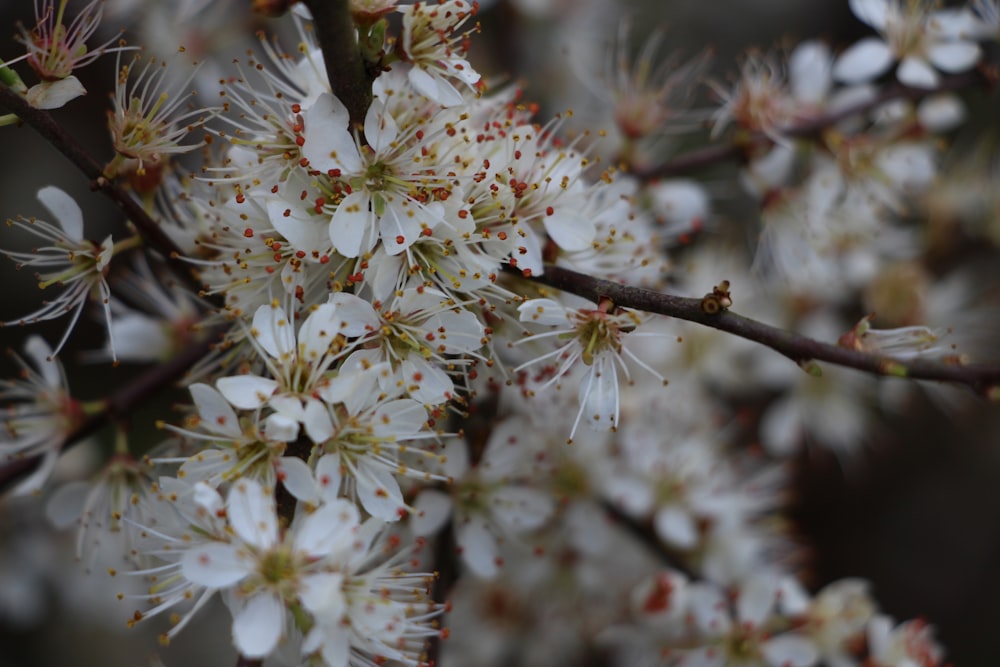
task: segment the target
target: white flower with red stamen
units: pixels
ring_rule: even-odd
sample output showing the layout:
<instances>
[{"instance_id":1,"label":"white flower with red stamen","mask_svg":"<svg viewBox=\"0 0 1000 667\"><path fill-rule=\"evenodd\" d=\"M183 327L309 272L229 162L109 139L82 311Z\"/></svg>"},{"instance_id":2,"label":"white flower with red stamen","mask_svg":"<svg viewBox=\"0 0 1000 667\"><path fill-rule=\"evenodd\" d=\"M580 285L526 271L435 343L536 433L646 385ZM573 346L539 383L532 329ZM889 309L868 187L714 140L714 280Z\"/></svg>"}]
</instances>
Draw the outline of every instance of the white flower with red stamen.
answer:
<instances>
[{"instance_id":1,"label":"white flower with red stamen","mask_svg":"<svg viewBox=\"0 0 1000 667\"><path fill-rule=\"evenodd\" d=\"M144 528L151 547L146 552L167 562L163 565L136 572L157 580L145 598L156 605L148 613L136 612L135 621L157 614L189 599L197 601L164 638L175 637L215 592L222 592L233 614L233 642L239 653L252 659L272 654L281 640L296 630L313 637L318 626L336 637L321 637L317 643L347 642L343 650L373 657L406 655L388 639L429 634L435 607L420 590L430 580L427 574L399 574L392 559L376 556L372 543L383 524L377 520L361 523L357 509L347 500L332 498L307 515L298 516L285 531L279 525L273 494L254 480L236 481L225 498L203 482L189 488L174 481L166 485L157 528ZM327 625L335 611L346 628L356 624L370 631L370 637L335 634ZM378 618L393 622L380 627ZM315 650L307 639L306 652ZM344 664L328 660L327 665Z\"/></svg>"},{"instance_id":2,"label":"white flower with red stamen","mask_svg":"<svg viewBox=\"0 0 1000 667\"><path fill-rule=\"evenodd\" d=\"M52 109L61 107L71 100L87 93L86 89L73 74L74 70L89 64L105 53L124 50L135 47L112 46L119 40L115 37L100 46L88 47L87 42L98 29L102 19L104 0L93 0L83 7L67 25L66 18L67 0L52 0L34 0L36 26L30 31L19 25L20 35L16 38L27 48L26 55L7 61L6 66L24 59L43 81L27 90L26 97L31 106L41 109Z\"/></svg>"},{"instance_id":3,"label":"white flower with red stamen","mask_svg":"<svg viewBox=\"0 0 1000 667\"><path fill-rule=\"evenodd\" d=\"M443 2L417 2L411 5L399 6L398 11L403 14L403 31L401 45L404 58L413 65L408 74L409 83L420 93L444 107L458 106L466 102L463 94L451 83L456 80L472 91L481 78L464 57L467 47L464 34L456 34L457 29L477 12L478 5L464 0L447 0Z\"/></svg>"},{"instance_id":4,"label":"white flower with red stamen","mask_svg":"<svg viewBox=\"0 0 1000 667\"><path fill-rule=\"evenodd\" d=\"M52 469L67 437L82 421L84 416L79 403L70 396L65 372L47 343L39 336L30 336L25 343L25 351L32 361L31 366L15 354L15 360L22 370L19 380L0 380L0 399L3 403L0 413L0 457L6 462L42 456L43 460L36 470L19 484L18 492L24 493L36 491L44 483Z\"/></svg>"},{"instance_id":5,"label":"white flower with red stamen","mask_svg":"<svg viewBox=\"0 0 1000 667\"><path fill-rule=\"evenodd\" d=\"M546 387L555 383L581 362L585 369L581 374L578 393L580 408L570 434L571 440L582 417L593 430L615 430L619 417L619 369L628 380L630 375L624 358L630 359L662 381L662 376L635 356L624 344L624 335L632 333L644 320L637 312L616 308L607 300L596 307L573 307L548 298L525 301L518 308L521 322L550 327L546 332L533 334L519 342L556 337L567 341L556 348L520 365L515 373L535 364L551 361L542 374L549 377L541 386Z\"/></svg>"},{"instance_id":6,"label":"white flower with red stamen","mask_svg":"<svg viewBox=\"0 0 1000 667\"><path fill-rule=\"evenodd\" d=\"M532 485L532 466L539 463L531 446L524 437L524 424L517 418L504 421L494 427L482 457L474 466L469 459L469 444L463 439L450 439L445 448L445 469L452 481L447 491L424 489L414 503L415 514L410 523L416 535L433 535L451 518L457 547L465 564L477 577L492 578L498 574L503 561L503 547L506 540L539 528L548 521L555 511L555 500L551 494Z\"/></svg>"},{"instance_id":7,"label":"white flower with red stamen","mask_svg":"<svg viewBox=\"0 0 1000 667\"><path fill-rule=\"evenodd\" d=\"M312 169L341 183L339 201L329 206L333 212L329 227L330 240L338 252L347 257L356 257L370 251L380 239L390 256L402 252L444 220L444 209L433 191L447 187L447 182L437 175L433 162L423 155L422 130L412 125L401 128L380 99L374 100L368 110L364 125L365 145L360 144L358 139L349 129L349 114L343 104L333 95L323 94L305 115L304 143L302 153Z\"/></svg>"},{"instance_id":8,"label":"white flower with red stamen","mask_svg":"<svg viewBox=\"0 0 1000 667\"><path fill-rule=\"evenodd\" d=\"M39 190L37 197L57 221L58 226L35 218L11 220L9 224L26 230L52 244L36 248L29 252L22 252L0 249L2 253L18 262L18 267L31 266L48 271L37 274L40 288L45 289L54 285L66 286L66 290L53 300L44 302L41 308L28 315L4 324L21 324L56 319L70 312L70 324L55 349L54 355L61 350L89 298L98 299L102 304L107 324L112 358L116 360L110 310L110 289L105 278L111 258L115 250L110 235L99 244L84 238L84 223L81 209L69 195L57 187L49 186Z\"/></svg>"},{"instance_id":9,"label":"white flower with red stamen","mask_svg":"<svg viewBox=\"0 0 1000 667\"><path fill-rule=\"evenodd\" d=\"M333 432L333 424L326 405L318 397L318 391L325 386L328 373L337 361L350 351L342 336L348 324L339 314L334 304L323 304L315 308L300 326L298 334L284 309L274 303L259 307L255 314L250 332L252 343L261 352L260 356L271 376L243 375L223 377L216 381L216 387L231 405L244 410L255 410L268 405L282 418L303 425L308 436L316 443L324 442Z\"/></svg>"},{"instance_id":10,"label":"white flower with red stamen","mask_svg":"<svg viewBox=\"0 0 1000 667\"><path fill-rule=\"evenodd\" d=\"M922 0L850 0L849 4L856 17L880 33L880 37L867 37L854 44L837 59L833 72L836 79L849 83L856 83L869 81L883 74L898 60L897 78L904 84L920 88L935 88L941 79L938 70L949 73L963 72L975 66L981 55L981 49L970 37L969 33L972 23L966 15L960 12L937 10L935 4Z\"/></svg>"}]
</instances>

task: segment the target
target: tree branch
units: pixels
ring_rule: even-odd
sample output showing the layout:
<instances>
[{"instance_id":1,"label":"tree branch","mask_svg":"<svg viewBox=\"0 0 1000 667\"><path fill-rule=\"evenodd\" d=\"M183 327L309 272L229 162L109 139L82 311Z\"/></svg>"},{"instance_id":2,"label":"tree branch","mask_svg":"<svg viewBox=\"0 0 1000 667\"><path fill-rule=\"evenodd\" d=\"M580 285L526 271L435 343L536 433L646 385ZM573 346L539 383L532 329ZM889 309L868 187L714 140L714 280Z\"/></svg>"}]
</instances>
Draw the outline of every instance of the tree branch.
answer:
<instances>
[{"instance_id":1,"label":"tree branch","mask_svg":"<svg viewBox=\"0 0 1000 667\"><path fill-rule=\"evenodd\" d=\"M372 100L372 79L367 70L357 40L357 31L350 12L349 0L301 0L312 13L315 32L321 48L332 92L348 109L352 126L363 127L365 117Z\"/></svg>"},{"instance_id":2,"label":"tree branch","mask_svg":"<svg viewBox=\"0 0 1000 667\"><path fill-rule=\"evenodd\" d=\"M799 139L815 139L820 137L823 131L850 117L866 113L888 102L898 99L918 100L930 95L964 89L984 82L991 88L996 82L996 73L985 65L980 71L972 71L944 77L941 84L935 89L920 89L898 84L886 88L873 98L810 118L795 124L767 132L759 131L749 133L730 143L714 145L690 151L658 165L646 168L638 168L630 171L637 179L648 180L686 174L732 159L744 158L750 149L758 145L774 143L775 136Z\"/></svg>"},{"instance_id":3,"label":"tree branch","mask_svg":"<svg viewBox=\"0 0 1000 667\"><path fill-rule=\"evenodd\" d=\"M132 196L103 175L103 167L46 111L33 108L21 95L0 84L0 104L15 114L25 123L33 128L68 159L91 181L91 189L100 191L114 201L136 228L144 243L162 254L174 273L197 293L201 287L193 277L190 266L184 262L180 250L155 221Z\"/></svg>"},{"instance_id":4,"label":"tree branch","mask_svg":"<svg viewBox=\"0 0 1000 667\"><path fill-rule=\"evenodd\" d=\"M907 360L860 351L822 342L751 319L726 310L711 313L704 310L702 300L665 294L646 289L622 285L560 267L547 265L544 274L529 279L588 299L596 303L602 298L610 299L615 305L664 315L714 328L767 346L800 365L813 361L821 361L878 375L947 382L963 385L992 400L1000 399L1000 364L955 364L919 359ZM521 275L520 270L506 269Z\"/></svg>"}]
</instances>

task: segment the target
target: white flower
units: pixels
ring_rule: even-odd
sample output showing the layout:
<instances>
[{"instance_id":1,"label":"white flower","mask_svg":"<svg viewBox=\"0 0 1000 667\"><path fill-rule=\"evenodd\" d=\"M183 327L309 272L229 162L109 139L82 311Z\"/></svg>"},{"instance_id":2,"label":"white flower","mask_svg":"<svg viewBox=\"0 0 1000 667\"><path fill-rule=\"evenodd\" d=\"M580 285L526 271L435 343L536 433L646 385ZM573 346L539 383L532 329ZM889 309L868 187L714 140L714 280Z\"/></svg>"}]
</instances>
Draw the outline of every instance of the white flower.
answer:
<instances>
[{"instance_id":1,"label":"white flower","mask_svg":"<svg viewBox=\"0 0 1000 667\"><path fill-rule=\"evenodd\" d=\"M96 298L101 302L107 323L112 357L116 359L111 327L110 290L105 277L112 256L115 251L110 235L100 244L84 239L83 217L81 209L69 195L57 187L49 186L39 190L37 197L57 221L58 226L34 218L11 220L8 224L24 229L52 244L24 252L0 249L2 253L19 262L17 267L30 266L49 270L37 275L41 289L56 285L67 286L66 290L53 300L44 302L41 308L30 314L5 324L23 324L54 319L70 313L70 324L55 349L54 355L61 350L89 298Z\"/></svg>"},{"instance_id":2,"label":"white flower","mask_svg":"<svg viewBox=\"0 0 1000 667\"><path fill-rule=\"evenodd\" d=\"M398 11L403 14L402 48L406 58L413 66L408 73L410 83L420 93L444 107L458 106L464 103L465 99L460 91L456 89L450 80L457 80L473 90L481 77L462 56L465 50L462 40L464 36L455 31L478 10L476 4L462 0L448 0L439 3L420 2L399 7Z\"/></svg>"},{"instance_id":3,"label":"white flower","mask_svg":"<svg viewBox=\"0 0 1000 667\"><path fill-rule=\"evenodd\" d=\"M880 37L867 37L852 46L839 57L834 66L834 75L838 80L850 83L869 81L888 71L894 62L899 61L897 77L904 84L921 88L934 88L941 79L935 69L950 73L966 71L977 63L982 52L978 44L968 38L969 23L961 14L934 10L932 4L923 0L850 0L850 6L856 17L880 33Z\"/></svg>"},{"instance_id":4,"label":"white flower","mask_svg":"<svg viewBox=\"0 0 1000 667\"><path fill-rule=\"evenodd\" d=\"M619 396L618 373L620 369L629 379L629 373L624 359L628 358L662 380L662 376L638 359L624 344L624 337L635 330L643 320L638 313L613 307L610 303L603 303L595 307L571 307L549 298L527 300L518 307L521 321L549 327L547 331L530 336L518 343L554 337L568 341L555 348L516 367L515 372L550 359L555 360L555 365L542 372L552 376L544 383L543 388L555 383L581 361L585 368L579 381L578 399L580 407L570 433L571 440L581 419L586 415L586 423L594 430L614 430L619 422Z\"/></svg>"},{"instance_id":5,"label":"white flower","mask_svg":"<svg viewBox=\"0 0 1000 667\"><path fill-rule=\"evenodd\" d=\"M894 627L892 619L881 615L877 615L869 621L867 635L869 650L869 657L865 664L870 664L874 667L937 667L943 658L943 652L933 637L933 628L923 621L918 620L908 621Z\"/></svg>"},{"instance_id":6,"label":"white flower","mask_svg":"<svg viewBox=\"0 0 1000 667\"><path fill-rule=\"evenodd\" d=\"M6 462L40 456L44 457L38 468L18 485L18 493L36 492L49 476L69 433L82 423L84 416L80 403L70 396L64 370L47 343L39 336L30 336L25 343L25 351L32 361L31 366L15 354L14 358L21 370L21 379L0 381L0 399L4 404L0 410L0 455Z\"/></svg>"},{"instance_id":7,"label":"white flower","mask_svg":"<svg viewBox=\"0 0 1000 667\"><path fill-rule=\"evenodd\" d=\"M340 317L334 304L323 304L315 308L300 326L297 336L285 310L274 303L257 308L250 332L251 338L271 376L245 375L223 377L216 381L216 388L233 406L246 410L253 410L268 405L284 418L303 425L308 436L315 442L322 442L332 435L333 426L326 407L314 394L326 384L327 373L336 362L351 350L340 337L348 323Z\"/></svg>"},{"instance_id":8,"label":"white flower","mask_svg":"<svg viewBox=\"0 0 1000 667\"><path fill-rule=\"evenodd\" d=\"M361 146L348 128L349 116L343 104L333 95L323 94L306 114L303 152L311 168L349 185L338 189L342 191L329 224L330 241L340 254L353 258L370 251L380 239L390 255L399 254L443 221L442 203L431 200L423 203L417 193L430 193L435 185L444 186L443 182L421 155L422 140L418 138L419 128L408 127L401 133L399 125L379 98L373 101L366 114L364 132L367 145Z\"/></svg>"},{"instance_id":9,"label":"white flower","mask_svg":"<svg viewBox=\"0 0 1000 667\"><path fill-rule=\"evenodd\" d=\"M463 561L477 577L492 578L496 576L503 561L501 548L506 540L536 529L546 523L555 511L555 501L551 494L532 485L532 465L536 462L529 439L523 437L524 426L520 418L511 418L494 426L481 459L474 467L469 460L468 443L463 439L450 440L445 447L445 470L453 481L447 492L434 489L424 489L414 503L415 514L410 523L416 535L431 535L442 527L451 514L456 543Z\"/></svg>"}]
</instances>

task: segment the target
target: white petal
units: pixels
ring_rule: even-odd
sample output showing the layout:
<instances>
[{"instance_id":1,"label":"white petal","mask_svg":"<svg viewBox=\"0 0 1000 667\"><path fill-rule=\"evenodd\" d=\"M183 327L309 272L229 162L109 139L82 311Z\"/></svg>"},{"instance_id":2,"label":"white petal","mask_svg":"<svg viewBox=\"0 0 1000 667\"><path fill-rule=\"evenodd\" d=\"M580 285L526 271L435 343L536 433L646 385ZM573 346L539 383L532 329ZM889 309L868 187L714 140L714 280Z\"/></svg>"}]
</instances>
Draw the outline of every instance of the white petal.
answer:
<instances>
[{"instance_id":1,"label":"white petal","mask_svg":"<svg viewBox=\"0 0 1000 667\"><path fill-rule=\"evenodd\" d=\"M220 393L210 386L202 383L196 383L189 387L193 399L205 428L215 434L224 435L235 439L240 437L242 433L238 417L230 405Z\"/></svg>"},{"instance_id":2,"label":"white petal","mask_svg":"<svg viewBox=\"0 0 1000 667\"><path fill-rule=\"evenodd\" d=\"M91 487L88 482L76 481L62 485L51 495L46 503L45 510L46 517L57 530L65 530L78 523L84 510L87 497L90 493Z\"/></svg>"},{"instance_id":3,"label":"white petal","mask_svg":"<svg viewBox=\"0 0 1000 667\"><path fill-rule=\"evenodd\" d=\"M607 431L617 426L619 409L619 390L617 374L613 361L607 354L603 354L595 360L590 373L585 375L580 384L578 397L585 420L590 428L597 431Z\"/></svg>"},{"instance_id":4,"label":"white petal","mask_svg":"<svg viewBox=\"0 0 1000 667\"><path fill-rule=\"evenodd\" d=\"M325 173L331 170L341 170L345 175L360 173L364 166L355 141L348 129L349 121L349 113L339 99L327 92L318 97L313 105L307 110L305 118L304 144L301 152L309 161L311 167Z\"/></svg>"},{"instance_id":5,"label":"white petal","mask_svg":"<svg viewBox=\"0 0 1000 667\"><path fill-rule=\"evenodd\" d=\"M328 226L330 220L324 215L312 215L296 206L292 206L284 200L270 198L266 204L266 208L268 219L276 230L290 242L293 247L310 253L314 251L322 254L330 247Z\"/></svg>"},{"instance_id":6,"label":"white petal","mask_svg":"<svg viewBox=\"0 0 1000 667\"><path fill-rule=\"evenodd\" d=\"M419 494L414 502L412 515L410 519L410 527L416 536L430 536L439 531L447 522L451 515L452 501L450 495L435 489L425 489Z\"/></svg>"},{"instance_id":7,"label":"white petal","mask_svg":"<svg viewBox=\"0 0 1000 667\"><path fill-rule=\"evenodd\" d=\"M337 292L329 295L328 302L335 307L337 316L342 320L341 333L348 337L359 337L377 331L381 323L380 319L377 313L369 302L355 295L344 292Z\"/></svg>"},{"instance_id":8,"label":"white petal","mask_svg":"<svg viewBox=\"0 0 1000 667\"><path fill-rule=\"evenodd\" d=\"M981 56L981 49L977 43L965 41L951 41L929 45L927 51L928 58L935 66L944 72L953 73L963 72L975 66Z\"/></svg>"},{"instance_id":9,"label":"white petal","mask_svg":"<svg viewBox=\"0 0 1000 667\"><path fill-rule=\"evenodd\" d=\"M454 385L450 377L437 365L428 362L416 355L413 355L400 365L399 374L409 395L422 404L437 405L449 401L454 393Z\"/></svg>"},{"instance_id":10,"label":"white petal","mask_svg":"<svg viewBox=\"0 0 1000 667\"><path fill-rule=\"evenodd\" d=\"M391 473L384 469L371 466L359 466L356 483L358 499L366 511L373 516L387 522L394 522L405 516L407 508L398 483Z\"/></svg>"},{"instance_id":11,"label":"white petal","mask_svg":"<svg viewBox=\"0 0 1000 667\"><path fill-rule=\"evenodd\" d=\"M346 607L346 601L343 591L344 575L340 573L318 573L303 578L299 593L299 598L306 609L326 621L340 620Z\"/></svg>"},{"instance_id":12,"label":"white petal","mask_svg":"<svg viewBox=\"0 0 1000 667\"><path fill-rule=\"evenodd\" d=\"M427 420L427 410L420 402L409 399L399 399L385 403L377 408L373 416L373 434L377 437L395 437L400 438L413 435L422 430Z\"/></svg>"},{"instance_id":13,"label":"white petal","mask_svg":"<svg viewBox=\"0 0 1000 667\"><path fill-rule=\"evenodd\" d=\"M456 526L455 531L456 542L461 551L462 559L474 574L481 578L489 579L495 577L499 569L499 548L495 537L488 529L481 519L473 518Z\"/></svg>"},{"instance_id":14,"label":"white petal","mask_svg":"<svg viewBox=\"0 0 1000 667\"><path fill-rule=\"evenodd\" d=\"M181 558L181 571L184 577L195 584L217 589L226 588L236 583L252 573L252 564L238 556L238 548L230 544L218 542L199 545L186 551Z\"/></svg>"},{"instance_id":15,"label":"white petal","mask_svg":"<svg viewBox=\"0 0 1000 667\"><path fill-rule=\"evenodd\" d=\"M921 125L932 133L941 133L949 131L959 126L966 119L966 109L964 103L957 96L949 94L930 96L924 100L918 105L917 112L918 119Z\"/></svg>"},{"instance_id":16,"label":"white petal","mask_svg":"<svg viewBox=\"0 0 1000 667\"><path fill-rule=\"evenodd\" d=\"M813 642L802 636L789 633L768 640L761 645L761 651L766 661L773 667L810 667L816 664L820 657L817 649Z\"/></svg>"},{"instance_id":17,"label":"white petal","mask_svg":"<svg viewBox=\"0 0 1000 667\"><path fill-rule=\"evenodd\" d=\"M395 140L398 134L398 127L392 116L385 108L384 103L376 98L371 104L366 114L364 126L365 138L369 145L376 154L381 154L387 150Z\"/></svg>"},{"instance_id":18,"label":"white petal","mask_svg":"<svg viewBox=\"0 0 1000 667\"><path fill-rule=\"evenodd\" d=\"M497 490L493 495L491 506L496 523L513 532L521 532L535 529L547 522L555 510L554 500L551 495L540 490L526 487L506 486Z\"/></svg>"},{"instance_id":19,"label":"white petal","mask_svg":"<svg viewBox=\"0 0 1000 667\"><path fill-rule=\"evenodd\" d=\"M263 426L264 434L268 440L278 442L292 442L298 437L299 431L299 421L277 412L270 414L264 421Z\"/></svg>"},{"instance_id":20,"label":"white petal","mask_svg":"<svg viewBox=\"0 0 1000 667\"><path fill-rule=\"evenodd\" d=\"M677 506L667 506L656 512L654 519L655 528L658 535L672 546L682 549L690 549L698 544L698 532L693 518L690 513Z\"/></svg>"},{"instance_id":21,"label":"white petal","mask_svg":"<svg viewBox=\"0 0 1000 667\"><path fill-rule=\"evenodd\" d=\"M269 491L265 491L257 481L250 479L241 479L232 486L227 498L227 515L231 526L239 537L246 543L263 550L271 548L278 541L278 524L274 497Z\"/></svg>"},{"instance_id":22,"label":"white petal","mask_svg":"<svg viewBox=\"0 0 1000 667\"><path fill-rule=\"evenodd\" d=\"M253 375L241 375L239 376L223 377L216 381L216 387L223 396L234 406L241 409L256 409L263 406L279 387L278 381Z\"/></svg>"},{"instance_id":23,"label":"white petal","mask_svg":"<svg viewBox=\"0 0 1000 667\"><path fill-rule=\"evenodd\" d=\"M838 57L834 65L833 72L835 78L840 81L848 83L859 83L871 80L886 72L895 60L893 53L887 44L879 38L869 37L861 40L850 47Z\"/></svg>"},{"instance_id":24,"label":"white petal","mask_svg":"<svg viewBox=\"0 0 1000 667\"><path fill-rule=\"evenodd\" d=\"M424 225L431 227L435 226L436 222L426 214L427 207L418 206L415 202L397 195L391 195L385 194L386 204L385 211L379 220L379 234L388 255L397 255L417 241Z\"/></svg>"},{"instance_id":25,"label":"white petal","mask_svg":"<svg viewBox=\"0 0 1000 667\"><path fill-rule=\"evenodd\" d=\"M306 401L303 423L307 434L313 442L319 444L329 440L332 436L335 430L330 414L325 404L318 400L312 399Z\"/></svg>"},{"instance_id":26,"label":"white petal","mask_svg":"<svg viewBox=\"0 0 1000 667\"><path fill-rule=\"evenodd\" d=\"M33 86L26 91L25 98L32 107L45 110L60 108L70 101L87 93L86 89L75 76L71 76L55 81L45 81Z\"/></svg>"},{"instance_id":27,"label":"white petal","mask_svg":"<svg viewBox=\"0 0 1000 667\"><path fill-rule=\"evenodd\" d=\"M315 479L321 497L324 502L331 503L338 499L342 476L341 469L341 464L338 456L332 455L323 455L316 464Z\"/></svg>"},{"instance_id":28,"label":"white petal","mask_svg":"<svg viewBox=\"0 0 1000 667\"><path fill-rule=\"evenodd\" d=\"M912 57L906 57L901 62L897 71L897 77L900 82L912 87L928 89L936 87L939 81L939 76L935 70L922 58Z\"/></svg>"},{"instance_id":29,"label":"white petal","mask_svg":"<svg viewBox=\"0 0 1000 667\"><path fill-rule=\"evenodd\" d=\"M888 5L888 0L849 0L849 5L852 11L857 18L872 27L879 30L883 29L887 26L889 10Z\"/></svg>"},{"instance_id":30,"label":"white petal","mask_svg":"<svg viewBox=\"0 0 1000 667\"><path fill-rule=\"evenodd\" d=\"M569 320L566 307L555 300L543 298L529 300L523 303L518 308L520 322L532 322L544 325L568 326Z\"/></svg>"},{"instance_id":31,"label":"white petal","mask_svg":"<svg viewBox=\"0 0 1000 667\"><path fill-rule=\"evenodd\" d=\"M359 523L358 509L349 501L340 499L324 505L308 516L296 527L294 539L294 549L315 557L329 556L335 549L341 549L353 542L352 536Z\"/></svg>"},{"instance_id":32,"label":"white petal","mask_svg":"<svg viewBox=\"0 0 1000 667\"><path fill-rule=\"evenodd\" d=\"M778 581L775 576L768 574L752 575L749 580L743 584L737 602L737 617L742 624L746 624L754 628L763 627L775 604L777 597Z\"/></svg>"},{"instance_id":33,"label":"white petal","mask_svg":"<svg viewBox=\"0 0 1000 667\"><path fill-rule=\"evenodd\" d=\"M82 212L79 206L71 196L56 186L47 186L40 189L37 194L38 200L42 203L65 233L68 238L78 242L83 240L83 229L84 225Z\"/></svg>"},{"instance_id":34,"label":"white petal","mask_svg":"<svg viewBox=\"0 0 1000 667\"><path fill-rule=\"evenodd\" d=\"M831 86L832 59L828 46L817 40L811 40L802 43L794 49L789 58L789 74L790 86L797 101L813 104L818 104L826 98Z\"/></svg>"},{"instance_id":35,"label":"white petal","mask_svg":"<svg viewBox=\"0 0 1000 667\"><path fill-rule=\"evenodd\" d=\"M295 335L294 328L285 312L282 308L266 304L258 308L253 316L252 333L255 339L270 356L277 360L282 360L295 352Z\"/></svg>"},{"instance_id":36,"label":"white petal","mask_svg":"<svg viewBox=\"0 0 1000 667\"><path fill-rule=\"evenodd\" d=\"M277 645L284 632L285 620L285 610L281 599L272 593L265 591L251 597L234 613L233 626L232 630L234 645L245 658L258 658L266 656L272 652Z\"/></svg>"},{"instance_id":37,"label":"white petal","mask_svg":"<svg viewBox=\"0 0 1000 667\"><path fill-rule=\"evenodd\" d=\"M63 377L60 365L53 356L51 347L42 337L36 334L31 334L24 343L24 349L27 356L31 358L33 364L41 375L47 387L55 389L63 387Z\"/></svg>"},{"instance_id":38,"label":"white petal","mask_svg":"<svg viewBox=\"0 0 1000 667\"><path fill-rule=\"evenodd\" d=\"M562 249L570 252L583 250L589 248L595 237L596 228L592 218L563 204L553 207L551 215L545 215L542 219L546 231L552 240Z\"/></svg>"},{"instance_id":39,"label":"white petal","mask_svg":"<svg viewBox=\"0 0 1000 667\"><path fill-rule=\"evenodd\" d=\"M329 227L329 235L331 242L338 252L346 257L352 258L360 256L367 235L371 240L375 238L373 233L376 225L376 216L370 205L370 196L360 189L348 195L339 205L331 220ZM371 248L364 248L365 252Z\"/></svg>"},{"instance_id":40,"label":"white petal","mask_svg":"<svg viewBox=\"0 0 1000 667\"><path fill-rule=\"evenodd\" d=\"M275 462L275 466L278 479L289 493L298 500L315 505L319 504L320 496L312 471L304 461L294 456L285 456L280 458Z\"/></svg>"}]
</instances>

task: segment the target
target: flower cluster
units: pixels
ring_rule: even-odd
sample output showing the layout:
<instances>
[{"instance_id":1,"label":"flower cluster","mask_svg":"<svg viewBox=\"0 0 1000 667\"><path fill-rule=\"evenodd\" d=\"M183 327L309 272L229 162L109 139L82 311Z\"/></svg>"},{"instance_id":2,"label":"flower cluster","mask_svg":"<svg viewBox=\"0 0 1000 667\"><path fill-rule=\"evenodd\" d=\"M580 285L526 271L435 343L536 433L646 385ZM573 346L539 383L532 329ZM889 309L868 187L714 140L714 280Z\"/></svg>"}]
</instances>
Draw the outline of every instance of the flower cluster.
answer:
<instances>
[{"instance_id":1,"label":"flower cluster","mask_svg":"<svg viewBox=\"0 0 1000 667\"><path fill-rule=\"evenodd\" d=\"M112 569L131 627L173 620L162 641L176 638L217 597L230 610L233 644L244 660L328 666L463 664L563 664L593 649L623 664L935 667L944 655L921 620L896 624L879 612L865 582L844 578L810 595L800 582L802 551L782 515L793 470L784 463L808 443L853 458L876 422L874 403L901 405L905 398L850 370L818 368L805 351L787 352L802 368L738 338L718 336L692 323L719 325L761 342L769 327L726 312L735 306L833 345L809 347L877 364L881 374L904 376L915 368L960 368L969 361L955 317L973 301L963 275L933 285L924 228L912 219L941 192L942 133L962 122L965 109L955 96L917 94L977 65L998 28L995 2L945 10L917 0L850 0L854 15L877 32L838 54L817 40L774 53L751 52L731 86L714 82L715 109L693 108L708 55L653 67L664 37L653 37L632 64L623 27L601 98L612 132L576 133L571 110L544 124L514 86L491 87L468 56L480 5L466 0L253 3L265 16L282 16L291 54L265 36L213 81L202 76L226 62L220 19L232 6L195 0L183 3L177 22L200 34L206 62L177 79L160 58L119 66L108 122L115 157L91 176L131 217L125 241L88 241L80 208L67 193L49 185L37 195L56 223L20 217L9 225L44 240L40 248L0 252L39 271L39 287L64 289L35 312L5 323L28 324L70 314L71 324L54 350L30 337L21 380L0 383L0 454L10 461L44 457L29 489L40 489L61 451L99 420L124 422L150 391L182 379L184 394L174 418L156 421L160 442L120 429L114 455L90 485L65 487L50 500L50 515L63 524L79 519L78 556L94 562L101 532L114 533L122 553ZM702 120L746 157L738 182L761 211L759 241L745 259L723 241L724 215L712 213L717 191L692 178L671 180L670 137L699 131ZM67 28L63 3L38 2L39 27L20 36L47 90L33 93L4 73L3 86L41 110L70 100L72 71L112 48L84 46L100 24L104 4L90 2ZM84 360L155 364L146 375L94 404L71 398L57 356L87 305L96 302L106 323L107 343ZM651 289L668 288L686 297L662 297L688 323L649 314ZM359 60L352 79L330 50L347 42ZM886 94L873 82L896 64L902 92ZM203 146L198 170L187 175L178 158ZM147 20L156 26L171 3L149 2ZM218 107L198 106L209 84L219 87ZM119 19L140 8L124 0L108 4ZM330 41L337 13L347 29Z\"/></svg>"}]
</instances>

